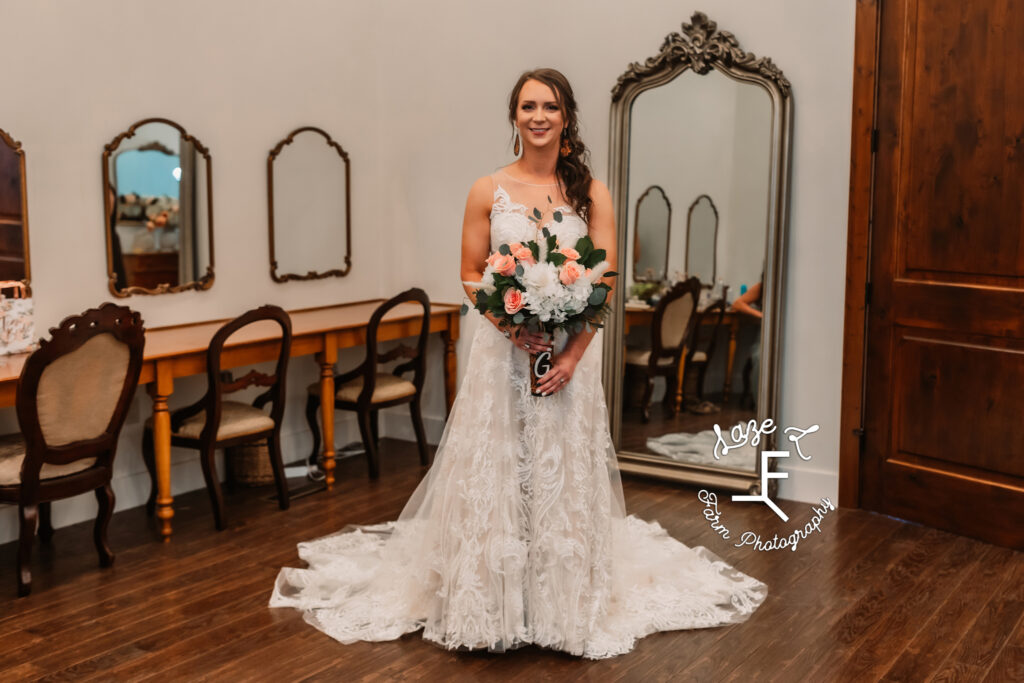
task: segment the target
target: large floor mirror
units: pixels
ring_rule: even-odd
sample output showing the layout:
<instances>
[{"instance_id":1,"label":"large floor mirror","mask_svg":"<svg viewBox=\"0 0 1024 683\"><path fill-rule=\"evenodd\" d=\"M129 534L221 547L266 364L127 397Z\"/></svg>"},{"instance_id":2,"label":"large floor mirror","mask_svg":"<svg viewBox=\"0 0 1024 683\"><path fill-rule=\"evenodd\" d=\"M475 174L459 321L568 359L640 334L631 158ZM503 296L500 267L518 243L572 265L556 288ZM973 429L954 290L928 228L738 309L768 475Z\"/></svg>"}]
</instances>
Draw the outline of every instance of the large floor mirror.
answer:
<instances>
[{"instance_id":1,"label":"large floor mirror","mask_svg":"<svg viewBox=\"0 0 1024 683\"><path fill-rule=\"evenodd\" d=\"M760 493L760 451L774 449L776 432L757 444L720 452L718 431L730 443L733 430L776 417L791 114L790 84L771 60L743 51L732 34L721 30L702 13L695 13L680 33L669 33L657 55L628 67L612 90L610 183L616 209L621 273L613 302L615 312L606 331L604 373L613 434L622 470L738 491Z\"/></svg>"}]
</instances>

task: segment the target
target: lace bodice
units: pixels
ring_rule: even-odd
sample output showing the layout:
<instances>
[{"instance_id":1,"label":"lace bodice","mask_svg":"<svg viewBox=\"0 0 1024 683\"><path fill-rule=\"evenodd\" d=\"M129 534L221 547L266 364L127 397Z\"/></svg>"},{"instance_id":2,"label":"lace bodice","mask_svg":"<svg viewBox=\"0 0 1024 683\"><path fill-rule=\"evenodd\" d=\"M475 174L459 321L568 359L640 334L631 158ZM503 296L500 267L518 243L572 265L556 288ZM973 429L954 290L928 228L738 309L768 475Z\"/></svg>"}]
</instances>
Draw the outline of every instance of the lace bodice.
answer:
<instances>
[{"instance_id":1,"label":"lace bodice","mask_svg":"<svg viewBox=\"0 0 1024 683\"><path fill-rule=\"evenodd\" d=\"M544 227L558 238L561 246L570 246L588 233L588 225L573 210L558 191L558 185L533 185L521 182L500 171L491 176L494 187L494 197L490 214L491 228L491 251L496 250L501 243L521 242L539 238ZM530 221L534 209L540 211L542 216L539 222ZM554 215L558 211L563 220L556 221Z\"/></svg>"}]
</instances>

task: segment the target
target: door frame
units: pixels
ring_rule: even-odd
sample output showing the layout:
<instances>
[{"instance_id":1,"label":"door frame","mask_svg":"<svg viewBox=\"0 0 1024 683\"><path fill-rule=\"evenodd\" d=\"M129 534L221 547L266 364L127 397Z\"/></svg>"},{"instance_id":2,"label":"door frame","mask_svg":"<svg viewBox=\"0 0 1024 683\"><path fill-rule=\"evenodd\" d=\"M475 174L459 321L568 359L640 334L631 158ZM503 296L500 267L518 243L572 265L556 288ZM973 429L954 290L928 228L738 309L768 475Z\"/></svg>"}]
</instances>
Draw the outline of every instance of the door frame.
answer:
<instances>
[{"instance_id":1,"label":"door frame","mask_svg":"<svg viewBox=\"0 0 1024 683\"><path fill-rule=\"evenodd\" d=\"M851 140L851 156L847 248L845 315L843 340L839 456L839 506L860 508L860 461L863 451L863 430L867 313L870 297L870 257L872 221L874 155L877 144L875 125L877 98L877 72L881 0L856 0Z\"/></svg>"}]
</instances>

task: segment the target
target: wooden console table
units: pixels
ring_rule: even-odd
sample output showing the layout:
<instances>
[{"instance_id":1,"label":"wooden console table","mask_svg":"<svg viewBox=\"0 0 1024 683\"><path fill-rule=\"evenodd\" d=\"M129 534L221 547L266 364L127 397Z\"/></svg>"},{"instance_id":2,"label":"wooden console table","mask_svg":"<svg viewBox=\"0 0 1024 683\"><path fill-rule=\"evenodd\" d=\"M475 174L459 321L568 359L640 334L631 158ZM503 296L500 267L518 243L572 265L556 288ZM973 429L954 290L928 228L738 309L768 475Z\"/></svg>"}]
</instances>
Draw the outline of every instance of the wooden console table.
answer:
<instances>
[{"instance_id":1,"label":"wooden console table","mask_svg":"<svg viewBox=\"0 0 1024 683\"><path fill-rule=\"evenodd\" d=\"M169 399L175 378L204 373L206 369L206 352L213 335L227 320L184 325L147 329L144 359L140 384L145 384L153 400L154 440L158 487L157 511L162 539L168 541L172 533L173 501L171 494L171 460ZM324 462L328 489L334 484L334 367L339 349L364 346L369 318L383 299L292 311L292 336L291 356L314 355L320 368L322 420L324 436ZM247 326L231 337L225 345L221 361L225 369L276 359L280 331L274 323L262 322ZM430 332L440 332L445 343L445 396L448 410L453 405L456 388L455 342L459 337L460 306L451 304L431 303ZM378 340L383 341L405 338L417 334L422 308L407 302L398 306L385 315L378 329ZM0 406L14 406L18 379L28 354L0 356Z\"/></svg>"}]
</instances>

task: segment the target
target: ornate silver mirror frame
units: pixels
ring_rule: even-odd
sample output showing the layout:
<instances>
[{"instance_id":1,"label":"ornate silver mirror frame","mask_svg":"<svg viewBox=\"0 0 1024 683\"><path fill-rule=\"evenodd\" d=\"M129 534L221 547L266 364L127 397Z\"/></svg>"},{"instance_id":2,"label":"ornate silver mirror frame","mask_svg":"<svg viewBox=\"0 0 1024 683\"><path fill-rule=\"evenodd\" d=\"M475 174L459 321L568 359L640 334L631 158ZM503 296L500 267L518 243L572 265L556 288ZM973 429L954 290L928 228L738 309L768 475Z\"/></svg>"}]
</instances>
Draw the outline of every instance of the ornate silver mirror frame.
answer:
<instances>
[{"instance_id":1,"label":"ornate silver mirror frame","mask_svg":"<svg viewBox=\"0 0 1024 683\"><path fill-rule=\"evenodd\" d=\"M632 63L612 88L609 183L616 212L620 260L625 258L627 233L627 198L631 108L635 99L642 92L667 83L688 69L701 76L715 70L735 80L759 85L768 93L771 104L771 133L770 172L762 308L765 318L761 339L760 379L757 392L757 418L776 420L781 332L781 294L783 290L792 115L791 84L769 58L743 51L733 34L721 30L700 11L682 26L682 31L668 34L658 54L642 63ZM755 472L711 468L638 453L618 452L620 470L684 482L739 491L760 492L760 458ZM618 450L622 429L624 303L626 286L618 285L614 291L612 315L606 329L603 363L604 385L611 416L612 439ZM774 450L777 432L761 442L759 450ZM769 489L772 494L777 480L771 479ZM623 262L617 270L625 272Z\"/></svg>"}]
</instances>

